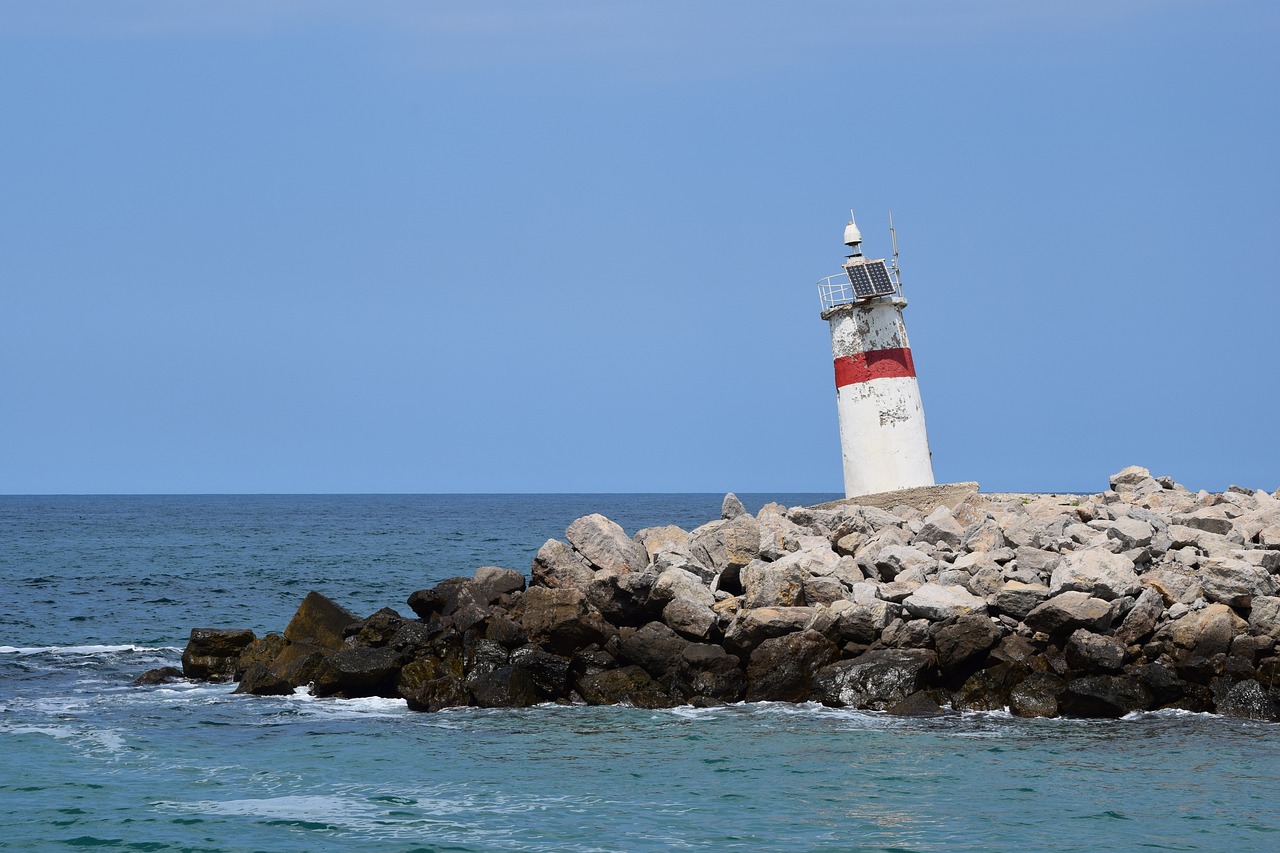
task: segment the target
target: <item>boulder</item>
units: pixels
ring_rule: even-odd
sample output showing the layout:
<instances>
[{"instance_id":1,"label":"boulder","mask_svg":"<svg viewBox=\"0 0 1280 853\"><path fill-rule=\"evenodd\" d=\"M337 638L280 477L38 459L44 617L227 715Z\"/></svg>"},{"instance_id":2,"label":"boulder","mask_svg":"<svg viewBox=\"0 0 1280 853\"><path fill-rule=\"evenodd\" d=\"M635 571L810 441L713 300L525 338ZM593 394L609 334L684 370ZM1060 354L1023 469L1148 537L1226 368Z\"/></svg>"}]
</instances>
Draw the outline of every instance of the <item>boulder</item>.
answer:
<instances>
[{"instance_id":1,"label":"boulder","mask_svg":"<svg viewBox=\"0 0 1280 853\"><path fill-rule=\"evenodd\" d=\"M1127 675L1090 675L1069 680L1058 699L1060 710L1064 715L1084 717L1118 718L1135 711L1149 710L1154 707L1152 695L1139 680Z\"/></svg>"},{"instance_id":2,"label":"boulder","mask_svg":"<svg viewBox=\"0 0 1280 853\"><path fill-rule=\"evenodd\" d=\"M1093 597L1109 601L1122 596L1139 594L1141 588L1132 560L1122 555L1099 549L1087 549L1066 554L1053 571L1050 581L1050 594L1055 595L1061 592L1072 591L1084 592Z\"/></svg>"},{"instance_id":3,"label":"boulder","mask_svg":"<svg viewBox=\"0 0 1280 853\"><path fill-rule=\"evenodd\" d=\"M703 697L722 702L736 702L743 698L745 687L745 679L739 658L724 651L720 646L702 643L690 643L681 651L679 661L675 671L675 683L678 690L687 698Z\"/></svg>"},{"instance_id":4,"label":"boulder","mask_svg":"<svg viewBox=\"0 0 1280 853\"><path fill-rule=\"evenodd\" d=\"M484 604L498 604L504 597L526 590L526 581L523 573L510 569L492 566L477 567L473 581L478 600Z\"/></svg>"},{"instance_id":5,"label":"boulder","mask_svg":"<svg viewBox=\"0 0 1280 853\"><path fill-rule=\"evenodd\" d=\"M898 576L914 569L918 569L923 573L936 569L938 560L917 548L903 545L891 544L883 547L876 556L874 564L881 578L890 581L898 579Z\"/></svg>"},{"instance_id":6,"label":"boulder","mask_svg":"<svg viewBox=\"0 0 1280 853\"><path fill-rule=\"evenodd\" d=\"M835 643L813 629L765 640L752 652L746 671L746 701L772 701L803 702L809 699L812 679L816 672L839 658L839 650Z\"/></svg>"},{"instance_id":7,"label":"boulder","mask_svg":"<svg viewBox=\"0 0 1280 853\"><path fill-rule=\"evenodd\" d=\"M740 569L759 556L761 541L760 525L753 516L743 514L733 518L709 523L694 530L690 535L690 546L695 559L718 572L726 570Z\"/></svg>"},{"instance_id":8,"label":"boulder","mask_svg":"<svg viewBox=\"0 0 1280 853\"><path fill-rule=\"evenodd\" d=\"M785 559L772 563L756 560L751 562L741 569L741 580L744 596L744 605L749 608L804 606L803 589L807 574L796 562Z\"/></svg>"},{"instance_id":9,"label":"boulder","mask_svg":"<svg viewBox=\"0 0 1280 853\"><path fill-rule=\"evenodd\" d=\"M901 614L901 606L887 601L872 599L843 608L839 613L837 627L840 636L845 640L867 644L875 642L881 634Z\"/></svg>"},{"instance_id":10,"label":"boulder","mask_svg":"<svg viewBox=\"0 0 1280 853\"><path fill-rule=\"evenodd\" d=\"M1027 718L1042 717L1056 717L1060 714L1059 699L1066 687L1062 679L1051 673L1040 672L1032 674L1010 689L1009 706L1011 713L1015 716Z\"/></svg>"},{"instance_id":11,"label":"boulder","mask_svg":"<svg viewBox=\"0 0 1280 853\"><path fill-rule=\"evenodd\" d=\"M648 621L649 615L646 604L651 590L652 578L646 578L644 572L632 572L622 573L611 570L597 571L584 591L588 602L612 626L638 626Z\"/></svg>"},{"instance_id":12,"label":"boulder","mask_svg":"<svg viewBox=\"0 0 1280 853\"><path fill-rule=\"evenodd\" d=\"M973 614L985 614L987 606L985 600L972 594L962 587L941 585L936 583L926 583L913 592L903 600L901 607L913 616L938 621Z\"/></svg>"},{"instance_id":13,"label":"boulder","mask_svg":"<svg viewBox=\"0 0 1280 853\"><path fill-rule=\"evenodd\" d=\"M736 613L725 632L725 647L728 652L747 654L766 639L808 628L818 615L816 607L765 607L741 609Z\"/></svg>"},{"instance_id":14,"label":"boulder","mask_svg":"<svg viewBox=\"0 0 1280 853\"><path fill-rule=\"evenodd\" d=\"M255 661L247 667L233 693L264 696L291 695L294 691L294 686L286 679L277 674L266 664L260 661Z\"/></svg>"},{"instance_id":15,"label":"boulder","mask_svg":"<svg viewBox=\"0 0 1280 853\"><path fill-rule=\"evenodd\" d=\"M939 629L933 638L939 665L944 673L977 662L1004 634L988 617L980 615L967 615L958 617L955 622Z\"/></svg>"},{"instance_id":16,"label":"boulder","mask_svg":"<svg viewBox=\"0 0 1280 853\"><path fill-rule=\"evenodd\" d=\"M722 502L721 511L721 518L725 520L730 520L741 516L747 514L746 509L736 495L730 492L726 494Z\"/></svg>"},{"instance_id":17,"label":"boulder","mask_svg":"<svg viewBox=\"0 0 1280 853\"><path fill-rule=\"evenodd\" d=\"M182 670L171 666L149 669L130 682L130 686L152 686L174 682L185 677Z\"/></svg>"},{"instance_id":18,"label":"boulder","mask_svg":"<svg viewBox=\"0 0 1280 853\"><path fill-rule=\"evenodd\" d=\"M1191 605L1204 594L1196 572L1189 568L1173 564L1166 563L1147 571L1140 578L1142 585L1155 591L1160 595L1165 606L1171 606L1176 603Z\"/></svg>"},{"instance_id":19,"label":"boulder","mask_svg":"<svg viewBox=\"0 0 1280 853\"><path fill-rule=\"evenodd\" d=\"M1206 599L1240 609L1249 609L1254 596L1274 596L1277 590L1275 581L1266 570L1241 560L1223 559L1210 559L1202 570L1199 578Z\"/></svg>"},{"instance_id":20,"label":"boulder","mask_svg":"<svg viewBox=\"0 0 1280 853\"><path fill-rule=\"evenodd\" d=\"M569 691L570 659L562 656L552 654L534 645L527 645L513 651L509 658L511 666L523 670L532 682L539 699L553 701L566 697Z\"/></svg>"},{"instance_id":21,"label":"boulder","mask_svg":"<svg viewBox=\"0 0 1280 853\"><path fill-rule=\"evenodd\" d=\"M944 506L940 506L927 516L924 520L920 530L913 539L913 543L924 543L933 544L944 543L958 548L965 536L966 530L954 517L950 509Z\"/></svg>"},{"instance_id":22,"label":"boulder","mask_svg":"<svg viewBox=\"0 0 1280 853\"><path fill-rule=\"evenodd\" d=\"M218 682L234 680L241 653L257 639L253 631L246 629L195 628L191 631L188 643L182 655L182 670L185 677L198 680Z\"/></svg>"},{"instance_id":23,"label":"boulder","mask_svg":"<svg viewBox=\"0 0 1280 853\"><path fill-rule=\"evenodd\" d=\"M616 669L606 670L579 678L575 685L578 692L589 705L628 705L640 708L660 708L671 707L676 703L672 696L640 666L633 665Z\"/></svg>"},{"instance_id":24,"label":"boulder","mask_svg":"<svg viewBox=\"0 0 1280 853\"><path fill-rule=\"evenodd\" d=\"M641 666L651 675L665 684L669 681L679 664L682 653L691 642L679 636L668 626L660 622L651 622L637 630L621 635L619 647L622 657L626 660Z\"/></svg>"},{"instance_id":25,"label":"boulder","mask_svg":"<svg viewBox=\"0 0 1280 853\"><path fill-rule=\"evenodd\" d=\"M1260 596L1253 599L1248 621L1249 631L1255 635L1264 635L1280 641L1280 597L1272 596Z\"/></svg>"},{"instance_id":26,"label":"boulder","mask_svg":"<svg viewBox=\"0 0 1280 853\"><path fill-rule=\"evenodd\" d=\"M477 593L473 579L462 577L452 577L441 581L433 588L414 591L407 600L408 605L421 620L428 621L446 615L451 615L462 609L481 605L483 593Z\"/></svg>"},{"instance_id":27,"label":"boulder","mask_svg":"<svg viewBox=\"0 0 1280 853\"><path fill-rule=\"evenodd\" d=\"M529 672L525 668L514 665L506 665L493 670L474 673L466 679L468 688L478 707L492 708L528 707L537 703L538 695L535 683Z\"/></svg>"},{"instance_id":28,"label":"boulder","mask_svg":"<svg viewBox=\"0 0 1280 853\"><path fill-rule=\"evenodd\" d=\"M1280 708L1273 693L1269 693L1257 680L1250 678L1236 683L1230 688L1223 699L1217 703L1216 712L1225 716L1264 721L1277 721L1280 717Z\"/></svg>"},{"instance_id":29,"label":"boulder","mask_svg":"<svg viewBox=\"0 0 1280 853\"><path fill-rule=\"evenodd\" d=\"M397 693L406 700L411 710L435 712L444 708L468 705L470 700L470 692L466 685L466 675L460 639L437 645L433 653L413 660L401 669L396 684Z\"/></svg>"},{"instance_id":30,"label":"boulder","mask_svg":"<svg viewBox=\"0 0 1280 853\"><path fill-rule=\"evenodd\" d=\"M648 556L644 549L627 535L619 525L600 514L591 514L573 521L566 530L566 538L573 547L593 568L620 574L642 570L648 562Z\"/></svg>"},{"instance_id":31,"label":"boulder","mask_svg":"<svg viewBox=\"0 0 1280 853\"><path fill-rule=\"evenodd\" d=\"M313 682L312 692L318 696L340 696L347 698L377 696L391 698L398 696L396 685L401 666L398 655L392 650L384 648L350 648L334 652L326 658Z\"/></svg>"},{"instance_id":32,"label":"boulder","mask_svg":"<svg viewBox=\"0 0 1280 853\"><path fill-rule=\"evenodd\" d=\"M269 667L290 643L278 633L270 633L262 637L256 639L242 650L236 665L236 675L237 681L255 662Z\"/></svg>"},{"instance_id":33,"label":"boulder","mask_svg":"<svg viewBox=\"0 0 1280 853\"><path fill-rule=\"evenodd\" d=\"M965 711L996 711L1009 707L1011 691L1027 676L1027 668L1005 662L1001 662L991 667L973 672L952 697L952 704L955 709Z\"/></svg>"},{"instance_id":34,"label":"boulder","mask_svg":"<svg viewBox=\"0 0 1280 853\"><path fill-rule=\"evenodd\" d=\"M704 640L710 638L714 632L718 623L718 617L712 607L692 598L681 597L671 600L662 610L662 621L675 632L691 640Z\"/></svg>"},{"instance_id":35,"label":"boulder","mask_svg":"<svg viewBox=\"0 0 1280 853\"><path fill-rule=\"evenodd\" d=\"M1073 671L1081 673L1115 672L1122 667L1126 654L1126 646L1117 639L1097 634L1081 628L1072 633L1064 650L1067 663Z\"/></svg>"},{"instance_id":36,"label":"boulder","mask_svg":"<svg viewBox=\"0 0 1280 853\"><path fill-rule=\"evenodd\" d=\"M594 577L594 571L584 558L568 544L560 540L550 539L541 546L534 558L531 574L531 585L555 589L566 588L587 589Z\"/></svg>"},{"instance_id":37,"label":"boulder","mask_svg":"<svg viewBox=\"0 0 1280 853\"><path fill-rule=\"evenodd\" d=\"M346 629L359 621L357 616L318 592L311 591L305 597L284 632L284 637L292 642L299 642L323 648L336 650L343 648Z\"/></svg>"},{"instance_id":38,"label":"boulder","mask_svg":"<svg viewBox=\"0 0 1280 853\"><path fill-rule=\"evenodd\" d=\"M863 709L882 710L903 700L925 686L937 668L937 657L932 651L919 649L905 650L884 650L869 651L852 660L838 662L822 668L813 677L812 696L826 705Z\"/></svg>"},{"instance_id":39,"label":"boulder","mask_svg":"<svg viewBox=\"0 0 1280 853\"><path fill-rule=\"evenodd\" d=\"M270 669L273 674L295 688L304 686L314 681L328 656L334 653L332 650L301 642L295 642L287 645L270 665Z\"/></svg>"},{"instance_id":40,"label":"boulder","mask_svg":"<svg viewBox=\"0 0 1280 853\"><path fill-rule=\"evenodd\" d=\"M1105 601L1077 591L1069 591L1054 595L1031 610L1022 621L1034 630L1053 635L1069 634L1080 627L1097 632L1107 631L1113 620L1112 607Z\"/></svg>"},{"instance_id":41,"label":"boulder","mask_svg":"<svg viewBox=\"0 0 1280 853\"><path fill-rule=\"evenodd\" d=\"M886 713L894 716L917 717L930 717L942 715L944 710L928 691L919 691L886 708Z\"/></svg>"},{"instance_id":42,"label":"boulder","mask_svg":"<svg viewBox=\"0 0 1280 853\"><path fill-rule=\"evenodd\" d=\"M554 653L568 655L591 644L601 642L612 632L596 610L588 604L585 594L574 588L551 588L534 586L526 592L512 614L525 630L530 640Z\"/></svg>"},{"instance_id":43,"label":"boulder","mask_svg":"<svg viewBox=\"0 0 1280 853\"><path fill-rule=\"evenodd\" d=\"M1134 605L1125 617L1119 629L1113 634L1119 642L1127 646L1137 643L1150 635L1154 630L1162 613L1165 609L1161 595L1149 586L1138 597Z\"/></svg>"},{"instance_id":44,"label":"boulder","mask_svg":"<svg viewBox=\"0 0 1280 853\"><path fill-rule=\"evenodd\" d=\"M1049 597L1049 588L1042 584L1031 584L1011 580L1002 584L995 593L995 606L998 611L1009 615L1021 621L1025 619L1029 613Z\"/></svg>"}]
</instances>

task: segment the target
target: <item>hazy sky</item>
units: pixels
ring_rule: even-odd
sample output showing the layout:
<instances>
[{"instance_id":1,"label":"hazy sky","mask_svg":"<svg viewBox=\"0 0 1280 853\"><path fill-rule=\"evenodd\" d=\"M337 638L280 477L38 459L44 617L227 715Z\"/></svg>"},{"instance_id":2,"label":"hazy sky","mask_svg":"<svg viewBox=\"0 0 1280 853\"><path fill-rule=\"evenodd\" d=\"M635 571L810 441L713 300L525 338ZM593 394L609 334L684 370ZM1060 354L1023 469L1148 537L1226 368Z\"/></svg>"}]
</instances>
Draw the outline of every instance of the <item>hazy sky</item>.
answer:
<instances>
[{"instance_id":1,"label":"hazy sky","mask_svg":"<svg viewBox=\"0 0 1280 853\"><path fill-rule=\"evenodd\" d=\"M872 256L888 253L887 209L899 229L911 337L939 481L978 479L987 490L1102 490L1108 474L1135 462L1197 488L1280 487L1280 309L1276 254L1280 224L1280 5L1271 0L789 2L175 2L0 2L0 492L842 491L832 360L814 282L840 270L842 228L853 206Z\"/></svg>"}]
</instances>

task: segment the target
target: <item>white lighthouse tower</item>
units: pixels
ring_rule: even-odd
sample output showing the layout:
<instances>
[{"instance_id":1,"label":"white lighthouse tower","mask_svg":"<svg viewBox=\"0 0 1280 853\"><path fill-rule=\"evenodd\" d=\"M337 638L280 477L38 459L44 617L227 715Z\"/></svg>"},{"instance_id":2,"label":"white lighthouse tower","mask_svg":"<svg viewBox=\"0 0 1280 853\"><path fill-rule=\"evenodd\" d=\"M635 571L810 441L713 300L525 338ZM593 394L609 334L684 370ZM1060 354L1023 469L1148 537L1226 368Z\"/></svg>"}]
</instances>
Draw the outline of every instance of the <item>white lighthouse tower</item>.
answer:
<instances>
[{"instance_id":1,"label":"white lighthouse tower","mask_svg":"<svg viewBox=\"0 0 1280 853\"><path fill-rule=\"evenodd\" d=\"M904 299L897 264L896 234L889 219L895 254L891 266L884 259L868 260L861 255L862 236L851 215L843 240L849 251L841 273L818 282L823 318L830 323L846 497L935 485L922 405L915 368L903 320Z\"/></svg>"}]
</instances>

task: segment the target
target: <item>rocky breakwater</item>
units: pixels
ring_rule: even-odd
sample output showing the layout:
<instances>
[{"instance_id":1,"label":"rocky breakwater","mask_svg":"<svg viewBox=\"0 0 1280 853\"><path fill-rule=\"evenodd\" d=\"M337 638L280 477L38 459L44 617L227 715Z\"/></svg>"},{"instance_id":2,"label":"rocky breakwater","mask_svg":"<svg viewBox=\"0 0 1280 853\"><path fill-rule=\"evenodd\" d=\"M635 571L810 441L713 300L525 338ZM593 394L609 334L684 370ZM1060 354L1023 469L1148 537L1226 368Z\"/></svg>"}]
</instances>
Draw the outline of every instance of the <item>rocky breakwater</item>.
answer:
<instances>
[{"instance_id":1,"label":"rocky breakwater","mask_svg":"<svg viewBox=\"0 0 1280 853\"><path fill-rule=\"evenodd\" d=\"M953 507L876 509L850 502L811 508L768 505L751 517L732 494L726 497L721 518L689 532L674 526L647 528L631 536L600 514L581 517L537 552L530 576L489 566L410 595L411 618L388 608L362 619L315 591L306 597L282 635L223 629L194 629L182 663L186 678L239 681L236 693L285 694L307 684L318 697L402 696L413 709L431 711L454 706L516 707L545 702L663 706L766 700L825 704L906 714L1009 708L1015 715L1117 717L1133 711L1176 708L1275 721L1280 715L1280 594L1280 501L1272 494L1233 487L1222 494L1195 493L1137 467L1112 476L1108 491L1090 496L969 495Z\"/></svg>"}]
</instances>

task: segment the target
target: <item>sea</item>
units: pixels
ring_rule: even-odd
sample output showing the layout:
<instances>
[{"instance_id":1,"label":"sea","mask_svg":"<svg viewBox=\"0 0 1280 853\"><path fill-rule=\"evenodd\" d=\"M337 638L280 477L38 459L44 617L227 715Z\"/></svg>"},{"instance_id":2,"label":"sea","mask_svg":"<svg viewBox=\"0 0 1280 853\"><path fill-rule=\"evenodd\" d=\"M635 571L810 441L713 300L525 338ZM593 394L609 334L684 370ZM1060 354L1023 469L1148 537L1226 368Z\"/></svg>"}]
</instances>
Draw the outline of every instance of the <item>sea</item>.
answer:
<instances>
[{"instance_id":1,"label":"sea","mask_svg":"<svg viewBox=\"0 0 1280 853\"><path fill-rule=\"evenodd\" d=\"M824 707L768 703L662 710L548 705L518 710L453 709L433 714L410 712L400 700L235 696L231 686L183 682L135 688L129 682L149 668L176 664L192 627L229 627L280 632L307 591L318 590L363 616L388 605L407 615L409 593L487 564L528 571L537 548L579 516L600 511L631 532L655 524L694 527L719 515L721 494L628 495L0 496L0 850L59 850L94 848L152 851L655 851L659 850L900 851L1280 851L1280 726L1199 714L1138 714L1116 721L1019 719L998 711L913 719ZM753 512L767 501L810 505L836 495L739 495Z\"/></svg>"}]
</instances>

